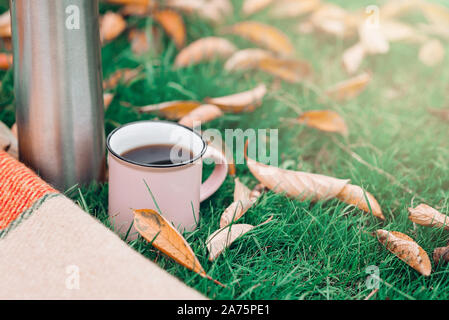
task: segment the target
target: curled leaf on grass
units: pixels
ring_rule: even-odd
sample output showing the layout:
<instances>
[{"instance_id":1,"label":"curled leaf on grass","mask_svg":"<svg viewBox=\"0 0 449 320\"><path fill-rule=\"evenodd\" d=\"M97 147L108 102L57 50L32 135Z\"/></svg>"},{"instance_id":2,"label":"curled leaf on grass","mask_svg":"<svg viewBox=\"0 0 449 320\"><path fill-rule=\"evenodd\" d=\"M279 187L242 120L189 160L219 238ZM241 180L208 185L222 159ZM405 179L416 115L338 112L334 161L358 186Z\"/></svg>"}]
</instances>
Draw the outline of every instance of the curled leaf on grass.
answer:
<instances>
[{"instance_id":1,"label":"curled leaf on grass","mask_svg":"<svg viewBox=\"0 0 449 320\"><path fill-rule=\"evenodd\" d=\"M290 56L294 53L294 48L289 38L281 31L269 25L253 21L244 21L224 29L224 32L239 36L265 48L281 55Z\"/></svg>"},{"instance_id":2,"label":"curled leaf on grass","mask_svg":"<svg viewBox=\"0 0 449 320\"><path fill-rule=\"evenodd\" d=\"M177 48L179 49L185 46L186 38L186 30L185 26L184 21L181 15L175 11L168 9L163 10L159 10L154 12L152 16L157 23L160 24L165 31L173 40Z\"/></svg>"},{"instance_id":3,"label":"curled leaf on grass","mask_svg":"<svg viewBox=\"0 0 449 320\"><path fill-rule=\"evenodd\" d=\"M253 89L243 92L227 96L214 98L208 98L204 100L208 103L216 105L226 112L232 112L236 113L253 111L254 109L262 104L263 99L267 92L267 88L265 84L261 84Z\"/></svg>"},{"instance_id":4,"label":"curled leaf on grass","mask_svg":"<svg viewBox=\"0 0 449 320\"><path fill-rule=\"evenodd\" d=\"M127 84L129 83L136 78L140 74L141 70L141 68L137 68L133 69L126 68L124 69L120 69L115 72L105 80L103 82L103 88L104 90L108 90L115 89L119 83Z\"/></svg>"},{"instance_id":5,"label":"curled leaf on grass","mask_svg":"<svg viewBox=\"0 0 449 320\"><path fill-rule=\"evenodd\" d=\"M186 116L195 109L201 105L201 103L197 101L168 101L170 102L165 102L146 106L142 107L138 107L137 110L141 113L150 113L155 112L170 120L178 120Z\"/></svg>"},{"instance_id":6,"label":"curled leaf on grass","mask_svg":"<svg viewBox=\"0 0 449 320\"><path fill-rule=\"evenodd\" d=\"M201 276L212 280L218 284L223 285L217 281L210 278L206 273L190 246L180 233L161 215L154 210L146 209L134 210L134 224L136 229L143 238L149 242L156 248L183 266L197 273Z\"/></svg>"},{"instance_id":7,"label":"curled leaf on grass","mask_svg":"<svg viewBox=\"0 0 449 320\"><path fill-rule=\"evenodd\" d=\"M402 233L395 231L388 231L380 229L375 232L380 243L382 243L388 250L394 254L400 259L409 265L424 276L429 276L431 273L431 263L429 258L427 254L413 239L406 235Z\"/></svg>"},{"instance_id":8,"label":"curled leaf on grass","mask_svg":"<svg viewBox=\"0 0 449 320\"><path fill-rule=\"evenodd\" d=\"M336 198L343 202L354 206L383 220L385 219L377 200L370 194L359 187L349 184L350 180L345 180L323 175L291 170L286 170L260 163L250 158L247 153L248 147L247 142L245 153L248 168L261 184L276 193L284 193L288 196L294 198L298 198L303 201L310 200L314 202L321 201L325 201Z\"/></svg>"},{"instance_id":9,"label":"curled leaf on grass","mask_svg":"<svg viewBox=\"0 0 449 320\"><path fill-rule=\"evenodd\" d=\"M224 68L228 71L232 71L253 69L258 67L260 61L266 58L274 57L272 52L263 49L255 48L246 49L240 50L234 53L226 62Z\"/></svg>"},{"instance_id":10,"label":"curled leaf on grass","mask_svg":"<svg viewBox=\"0 0 449 320\"><path fill-rule=\"evenodd\" d=\"M371 75L368 73L364 73L352 78L339 83L326 90L326 94L332 99L338 101L342 101L352 99L358 96L367 86L371 80Z\"/></svg>"},{"instance_id":11,"label":"curled leaf on grass","mask_svg":"<svg viewBox=\"0 0 449 320\"><path fill-rule=\"evenodd\" d=\"M207 37L195 41L183 49L177 56L175 60L174 65L176 68L185 67L190 65L197 64L203 61L208 61L212 60L216 58L220 58L225 59L231 56L238 49L228 40L223 38L215 37Z\"/></svg>"},{"instance_id":12,"label":"curled leaf on grass","mask_svg":"<svg viewBox=\"0 0 449 320\"><path fill-rule=\"evenodd\" d=\"M126 28L127 24L123 16L117 13L109 11L104 15L100 18L100 38L103 43L108 42L118 37Z\"/></svg>"},{"instance_id":13,"label":"curled leaf on grass","mask_svg":"<svg viewBox=\"0 0 449 320\"><path fill-rule=\"evenodd\" d=\"M18 143L17 138L7 125L0 121L0 150L8 153L12 156L17 159L18 157Z\"/></svg>"},{"instance_id":14,"label":"curled leaf on grass","mask_svg":"<svg viewBox=\"0 0 449 320\"><path fill-rule=\"evenodd\" d=\"M257 185L253 191L249 190L237 177L235 180L234 201L223 213L221 217L220 224L220 228L223 228L231 223L236 221L242 217L252 206L257 200L260 196L264 188L261 184Z\"/></svg>"},{"instance_id":15,"label":"curled leaf on grass","mask_svg":"<svg viewBox=\"0 0 449 320\"><path fill-rule=\"evenodd\" d=\"M442 227L447 230L449 230L449 217L441 213L435 209L425 204L421 204L414 208L408 208L409 215L409 219L413 222L423 226L434 227L441 228Z\"/></svg>"},{"instance_id":16,"label":"curled leaf on grass","mask_svg":"<svg viewBox=\"0 0 449 320\"><path fill-rule=\"evenodd\" d=\"M191 128L195 128L194 127L213 120L222 116L223 114L222 110L218 107L214 105L209 104L201 105L182 118L178 123Z\"/></svg>"},{"instance_id":17,"label":"curled leaf on grass","mask_svg":"<svg viewBox=\"0 0 449 320\"><path fill-rule=\"evenodd\" d=\"M5 53L0 53L0 69L2 70L6 70L10 68L12 66L13 62L13 57L11 54Z\"/></svg>"},{"instance_id":18,"label":"curled leaf on grass","mask_svg":"<svg viewBox=\"0 0 449 320\"><path fill-rule=\"evenodd\" d=\"M445 49L441 42L435 39L436 40L431 40L423 44L419 52L419 60L427 66L432 67L439 65L444 59L445 55Z\"/></svg>"},{"instance_id":19,"label":"curled leaf on grass","mask_svg":"<svg viewBox=\"0 0 449 320\"><path fill-rule=\"evenodd\" d=\"M348 74L353 74L358 70L364 59L366 55L365 47L364 47L362 43L358 42L356 44L344 51L342 59L343 64L344 68Z\"/></svg>"},{"instance_id":20,"label":"curled leaf on grass","mask_svg":"<svg viewBox=\"0 0 449 320\"><path fill-rule=\"evenodd\" d=\"M318 9L321 5L321 0L277 0L273 7L270 11L270 15L276 18L294 18L302 16L310 13Z\"/></svg>"},{"instance_id":21,"label":"curled leaf on grass","mask_svg":"<svg viewBox=\"0 0 449 320\"><path fill-rule=\"evenodd\" d=\"M302 113L298 119L298 123L304 124L308 126L322 131L339 133L345 136L349 135L348 134L348 129L345 121L337 112L329 110L314 110Z\"/></svg>"},{"instance_id":22,"label":"curled leaf on grass","mask_svg":"<svg viewBox=\"0 0 449 320\"><path fill-rule=\"evenodd\" d=\"M266 57L268 58L261 59L258 64L259 69L283 80L292 83L299 83L312 74L312 68L310 64L304 60L292 59L283 59L272 57Z\"/></svg>"},{"instance_id":23,"label":"curled leaf on grass","mask_svg":"<svg viewBox=\"0 0 449 320\"><path fill-rule=\"evenodd\" d=\"M244 0L242 7L242 11L243 15L248 16L256 13L266 8L275 1L273 0Z\"/></svg>"},{"instance_id":24,"label":"curled leaf on grass","mask_svg":"<svg viewBox=\"0 0 449 320\"><path fill-rule=\"evenodd\" d=\"M237 239L243 235L256 228L266 224L272 221L272 216L268 220L256 226L251 225L247 224L233 224L220 229L211 234L206 241L206 245L210 254L209 256L209 260L212 261L214 260L227 248Z\"/></svg>"},{"instance_id":25,"label":"curled leaf on grass","mask_svg":"<svg viewBox=\"0 0 449 320\"><path fill-rule=\"evenodd\" d=\"M438 264L441 262L445 263L449 263L449 246L445 246L447 247L439 247L434 250L433 255L433 259L436 264Z\"/></svg>"}]
</instances>

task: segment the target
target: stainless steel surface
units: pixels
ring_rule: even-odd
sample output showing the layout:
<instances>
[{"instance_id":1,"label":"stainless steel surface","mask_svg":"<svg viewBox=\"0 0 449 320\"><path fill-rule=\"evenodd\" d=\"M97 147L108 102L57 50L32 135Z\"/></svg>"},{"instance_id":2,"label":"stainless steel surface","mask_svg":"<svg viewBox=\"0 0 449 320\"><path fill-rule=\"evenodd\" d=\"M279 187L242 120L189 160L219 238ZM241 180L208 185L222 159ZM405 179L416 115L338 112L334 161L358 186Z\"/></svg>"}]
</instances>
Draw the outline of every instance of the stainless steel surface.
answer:
<instances>
[{"instance_id":1,"label":"stainless steel surface","mask_svg":"<svg viewBox=\"0 0 449 320\"><path fill-rule=\"evenodd\" d=\"M20 159L35 170L45 179L62 191L78 183L82 184L102 178L105 162L103 111L103 100L99 29L98 0L11 0L14 58L15 94L16 98ZM79 29L73 29L76 14L79 8Z\"/></svg>"}]
</instances>

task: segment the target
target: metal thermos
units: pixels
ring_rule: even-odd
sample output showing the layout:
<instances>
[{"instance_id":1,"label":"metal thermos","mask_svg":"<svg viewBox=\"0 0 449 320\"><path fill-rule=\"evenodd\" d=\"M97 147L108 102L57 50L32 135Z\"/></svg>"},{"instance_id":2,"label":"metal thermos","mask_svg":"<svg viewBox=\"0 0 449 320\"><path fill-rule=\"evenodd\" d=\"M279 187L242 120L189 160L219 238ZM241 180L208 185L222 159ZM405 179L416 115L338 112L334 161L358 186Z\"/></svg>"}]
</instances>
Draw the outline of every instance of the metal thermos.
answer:
<instances>
[{"instance_id":1,"label":"metal thermos","mask_svg":"<svg viewBox=\"0 0 449 320\"><path fill-rule=\"evenodd\" d=\"M16 110L19 139L19 151L21 160L35 170L46 180L61 191L78 184L83 184L102 179L105 163L102 77L99 29L99 8L98 0L10 0L13 37Z\"/></svg>"}]
</instances>

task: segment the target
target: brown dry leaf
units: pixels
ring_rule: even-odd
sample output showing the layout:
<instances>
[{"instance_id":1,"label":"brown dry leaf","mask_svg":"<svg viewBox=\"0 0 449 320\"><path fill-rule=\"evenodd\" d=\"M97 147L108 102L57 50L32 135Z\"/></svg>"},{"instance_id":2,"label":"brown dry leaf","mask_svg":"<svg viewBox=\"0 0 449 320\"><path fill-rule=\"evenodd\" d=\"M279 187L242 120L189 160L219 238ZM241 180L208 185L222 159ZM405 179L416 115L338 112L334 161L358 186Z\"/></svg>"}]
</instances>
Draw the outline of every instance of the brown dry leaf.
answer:
<instances>
[{"instance_id":1,"label":"brown dry leaf","mask_svg":"<svg viewBox=\"0 0 449 320\"><path fill-rule=\"evenodd\" d=\"M385 221L385 218L383 214L380 206L374 196L364 190L360 187L352 184L347 184L337 196L340 201L353 205L366 212L371 213L378 218Z\"/></svg>"},{"instance_id":2,"label":"brown dry leaf","mask_svg":"<svg viewBox=\"0 0 449 320\"><path fill-rule=\"evenodd\" d=\"M233 54L226 62L224 67L226 71L245 70L252 69L256 68L263 59L270 58L274 57L272 53L269 51L262 49L254 48L248 49L240 50Z\"/></svg>"},{"instance_id":3,"label":"brown dry leaf","mask_svg":"<svg viewBox=\"0 0 449 320\"><path fill-rule=\"evenodd\" d=\"M104 15L100 19L100 38L103 43L110 41L118 37L126 28L127 24L125 20L122 15L114 12L109 11Z\"/></svg>"},{"instance_id":4,"label":"brown dry leaf","mask_svg":"<svg viewBox=\"0 0 449 320\"><path fill-rule=\"evenodd\" d=\"M182 11L188 14L195 14L202 18L207 20L213 23L218 24L224 22L226 17L232 15L233 11L233 6L230 0L188 0L190 1L182 0L168 0L164 3L170 8Z\"/></svg>"},{"instance_id":5,"label":"brown dry leaf","mask_svg":"<svg viewBox=\"0 0 449 320\"><path fill-rule=\"evenodd\" d=\"M18 143L17 138L14 134L9 128L7 125L0 121L0 150L8 152L10 155L17 159L18 157Z\"/></svg>"},{"instance_id":6,"label":"brown dry leaf","mask_svg":"<svg viewBox=\"0 0 449 320\"><path fill-rule=\"evenodd\" d=\"M352 78L339 83L326 90L326 94L331 98L337 101L342 101L352 99L358 96L366 87L371 80L371 75L368 73L364 73Z\"/></svg>"},{"instance_id":7,"label":"brown dry leaf","mask_svg":"<svg viewBox=\"0 0 449 320\"><path fill-rule=\"evenodd\" d=\"M141 107L137 110L142 113L147 113L156 112L168 119L173 120L178 120L182 118L187 115L195 109L201 105L201 103L196 101L172 101Z\"/></svg>"},{"instance_id":8,"label":"brown dry leaf","mask_svg":"<svg viewBox=\"0 0 449 320\"><path fill-rule=\"evenodd\" d=\"M345 136L349 135L348 134L348 129L344 119L340 116L337 112L329 110L314 110L305 112L298 117L298 122L319 130L327 132L334 132L339 133Z\"/></svg>"},{"instance_id":9,"label":"brown dry leaf","mask_svg":"<svg viewBox=\"0 0 449 320\"><path fill-rule=\"evenodd\" d=\"M277 0L273 8L270 13L270 15L276 18L295 18L303 15L308 14L318 9L321 5L321 0Z\"/></svg>"},{"instance_id":10,"label":"brown dry leaf","mask_svg":"<svg viewBox=\"0 0 449 320\"><path fill-rule=\"evenodd\" d=\"M183 19L181 15L175 11L167 9L168 10L161 10L154 12L152 16L158 24L160 24L165 31L173 40L177 48L180 49L185 46L186 38L186 30L185 25Z\"/></svg>"},{"instance_id":11,"label":"brown dry leaf","mask_svg":"<svg viewBox=\"0 0 449 320\"><path fill-rule=\"evenodd\" d=\"M344 52L342 60L343 61L343 65L345 69L348 74L353 74L358 71L358 70L364 59L366 54L365 48L360 42L349 48Z\"/></svg>"},{"instance_id":12,"label":"brown dry leaf","mask_svg":"<svg viewBox=\"0 0 449 320\"><path fill-rule=\"evenodd\" d=\"M131 69L126 68L124 69L120 69L115 72L107 79L103 81L103 89L106 90L110 90L116 88L116 86L120 83L127 84L136 78L139 74L141 70L141 68Z\"/></svg>"},{"instance_id":13,"label":"brown dry leaf","mask_svg":"<svg viewBox=\"0 0 449 320\"><path fill-rule=\"evenodd\" d=\"M414 208L408 208L409 214L409 219L413 222L423 226L434 227L441 228L442 227L447 230L449 230L449 217L441 213L435 209L425 204L421 204Z\"/></svg>"},{"instance_id":14,"label":"brown dry leaf","mask_svg":"<svg viewBox=\"0 0 449 320\"><path fill-rule=\"evenodd\" d=\"M257 227L259 227L270 222L273 218L269 218L268 220L256 226L254 226L247 224L234 224L218 230L211 234L206 241L207 248L210 254L209 256L209 260L212 261L215 259L227 248L238 238L252 230Z\"/></svg>"},{"instance_id":15,"label":"brown dry leaf","mask_svg":"<svg viewBox=\"0 0 449 320\"><path fill-rule=\"evenodd\" d=\"M221 217L220 224L220 228L223 228L228 225L242 217L257 200L260 196L263 188L261 185L257 185L253 191L249 190L237 177L235 180L234 199L233 203L224 211Z\"/></svg>"},{"instance_id":16,"label":"brown dry leaf","mask_svg":"<svg viewBox=\"0 0 449 320\"><path fill-rule=\"evenodd\" d=\"M344 9L336 5L327 3L320 6L312 15L310 19L313 25L319 30L325 33L333 35L342 38L351 36L355 31L355 23L351 20L353 20L349 13Z\"/></svg>"},{"instance_id":17,"label":"brown dry leaf","mask_svg":"<svg viewBox=\"0 0 449 320\"><path fill-rule=\"evenodd\" d=\"M402 233L395 231L387 231L382 229L378 229L376 233L378 239L388 250L394 254L400 259L409 265L424 276L429 276L431 273L431 265L430 260L427 254L413 239L406 235Z\"/></svg>"},{"instance_id":18,"label":"brown dry leaf","mask_svg":"<svg viewBox=\"0 0 449 320\"><path fill-rule=\"evenodd\" d=\"M237 35L265 48L282 55L287 56L291 56L294 52L294 48L288 37L281 31L269 25L253 21L244 21L225 29L226 32Z\"/></svg>"},{"instance_id":19,"label":"brown dry leaf","mask_svg":"<svg viewBox=\"0 0 449 320\"><path fill-rule=\"evenodd\" d=\"M190 246L180 233L161 215L153 210L134 210L134 225L139 233L156 248L183 266L197 273L203 277L207 277L206 273L194 253Z\"/></svg>"},{"instance_id":20,"label":"brown dry leaf","mask_svg":"<svg viewBox=\"0 0 449 320\"><path fill-rule=\"evenodd\" d=\"M449 263L449 246L445 247L439 247L434 250L433 255L433 259L436 264L439 264L440 262Z\"/></svg>"},{"instance_id":21,"label":"brown dry leaf","mask_svg":"<svg viewBox=\"0 0 449 320\"><path fill-rule=\"evenodd\" d=\"M274 2L274 0L244 0L244 2L242 6L242 13L246 16L248 16L258 12L264 9Z\"/></svg>"},{"instance_id":22,"label":"brown dry leaf","mask_svg":"<svg viewBox=\"0 0 449 320\"><path fill-rule=\"evenodd\" d=\"M104 101L104 105L105 111L109 107L113 100L115 95L112 93L104 93L103 97Z\"/></svg>"},{"instance_id":23,"label":"brown dry leaf","mask_svg":"<svg viewBox=\"0 0 449 320\"><path fill-rule=\"evenodd\" d=\"M364 48L366 53L374 55L377 54L384 54L388 52L390 48L389 42L386 37L383 33L381 28L377 26L372 25L367 22L360 24L359 31L360 42Z\"/></svg>"},{"instance_id":24,"label":"brown dry leaf","mask_svg":"<svg viewBox=\"0 0 449 320\"><path fill-rule=\"evenodd\" d=\"M264 97L267 92L266 84L260 84L255 88L251 90L223 97L213 98L209 98L205 99L207 103L216 105L220 107L223 111L228 112L232 112L236 113L253 111L257 107L261 105Z\"/></svg>"},{"instance_id":25,"label":"brown dry leaf","mask_svg":"<svg viewBox=\"0 0 449 320\"><path fill-rule=\"evenodd\" d=\"M197 64L203 61L207 61L216 58L223 58L225 59L229 57L237 51L237 49L231 42L226 39L217 37L208 37L197 40L189 45L180 52L176 58L174 63L175 67L185 67L193 64Z\"/></svg>"},{"instance_id":26,"label":"brown dry leaf","mask_svg":"<svg viewBox=\"0 0 449 320\"><path fill-rule=\"evenodd\" d=\"M11 36L11 17L9 9L8 11L7 11L0 15L0 37L5 38L10 38Z\"/></svg>"},{"instance_id":27,"label":"brown dry leaf","mask_svg":"<svg viewBox=\"0 0 449 320\"><path fill-rule=\"evenodd\" d=\"M222 110L218 107L214 105L209 104L205 104L196 108L188 114L182 118L179 122L179 124L192 128L207 122L211 121L222 116L223 114Z\"/></svg>"},{"instance_id":28,"label":"brown dry leaf","mask_svg":"<svg viewBox=\"0 0 449 320\"><path fill-rule=\"evenodd\" d=\"M303 60L294 59L281 59L270 57L261 60L258 64L259 69L283 80L292 83L299 83L312 74L312 69L311 65L307 62Z\"/></svg>"},{"instance_id":29,"label":"brown dry leaf","mask_svg":"<svg viewBox=\"0 0 449 320\"><path fill-rule=\"evenodd\" d=\"M420 49L419 54L419 60L427 66L432 67L436 66L441 63L444 59L445 55L445 48L439 40L434 39L424 43Z\"/></svg>"},{"instance_id":30,"label":"brown dry leaf","mask_svg":"<svg viewBox=\"0 0 449 320\"><path fill-rule=\"evenodd\" d=\"M10 68L12 66L13 62L13 57L11 54L5 53L0 53L0 69L2 70L6 70Z\"/></svg>"},{"instance_id":31,"label":"brown dry leaf","mask_svg":"<svg viewBox=\"0 0 449 320\"><path fill-rule=\"evenodd\" d=\"M133 53L137 55L141 55L148 52L150 49L150 42L145 31L137 29L133 29L129 32L128 37L129 41L130 40Z\"/></svg>"},{"instance_id":32,"label":"brown dry leaf","mask_svg":"<svg viewBox=\"0 0 449 320\"><path fill-rule=\"evenodd\" d=\"M360 209L368 213L372 212L374 216L384 219L380 207L374 197L359 187L355 186L349 184L350 180L339 179L323 175L282 169L257 162L247 156L247 165L252 174L265 186L269 189L277 193L284 193L288 196L294 198L298 198L303 201L308 199L314 202L321 201L326 201L330 199L336 198L346 203L357 206ZM369 204L365 201L367 197Z\"/></svg>"}]
</instances>

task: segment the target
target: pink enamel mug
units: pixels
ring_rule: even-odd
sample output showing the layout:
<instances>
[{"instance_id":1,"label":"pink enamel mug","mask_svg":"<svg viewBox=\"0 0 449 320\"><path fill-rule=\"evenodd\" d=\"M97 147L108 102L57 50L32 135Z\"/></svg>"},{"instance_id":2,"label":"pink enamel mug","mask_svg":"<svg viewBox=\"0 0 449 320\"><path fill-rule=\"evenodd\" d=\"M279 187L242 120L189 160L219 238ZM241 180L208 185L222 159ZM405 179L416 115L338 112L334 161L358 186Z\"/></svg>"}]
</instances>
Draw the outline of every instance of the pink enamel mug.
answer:
<instances>
[{"instance_id":1,"label":"pink enamel mug","mask_svg":"<svg viewBox=\"0 0 449 320\"><path fill-rule=\"evenodd\" d=\"M132 225L134 216L133 209L152 209L158 211L176 227L181 231L191 231L195 229L199 220L199 211L200 203L215 193L225 180L228 168L224 155L219 151L207 145L200 135L191 129L175 123L166 121L140 121L124 125L116 129L109 135L107 140L109 171L109 216L115 230L122 234L128 233L128 240L137 238L137 232ZM170 164L149 164L135 162L122 156L129 151L138 148L153 145L171 145L190 150L192 156L186 161ZM202 177L203 159L211 160L216 163L214 170L208 179L202 184Z\"/></svg>"}]
</instances>

